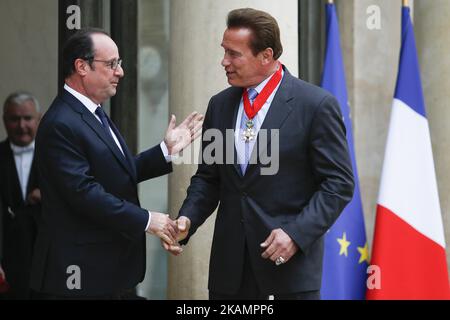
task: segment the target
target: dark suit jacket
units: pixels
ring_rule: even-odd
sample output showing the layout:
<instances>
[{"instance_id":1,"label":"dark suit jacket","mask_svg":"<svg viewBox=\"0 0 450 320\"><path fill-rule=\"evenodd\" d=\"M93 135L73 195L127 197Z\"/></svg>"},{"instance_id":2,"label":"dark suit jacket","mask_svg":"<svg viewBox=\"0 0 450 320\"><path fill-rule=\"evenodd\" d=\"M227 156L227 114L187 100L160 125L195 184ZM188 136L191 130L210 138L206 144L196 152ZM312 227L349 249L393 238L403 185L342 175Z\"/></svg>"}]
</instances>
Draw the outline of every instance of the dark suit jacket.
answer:
<instances>
[{"instance_id":1,"label":"dark suit jacket","mask_svg":"<svg viewBox=\"0 0 450 320\"><path fill-rule=\"evenodd\" d=\"M274 175L261 175L260 171L263 166L258 156L258 163L249 165L243 177L238 164L201 164L192 179L179 215L190 217L192 223L190 235L208 218L219 204L215 225L210 261L209 290L230 295L238 291L241 280L245 248L247 244L254 275L263 293L274 294L292 293L320 289L323 251L323 235L331 226L352 197L354 184L342 117L337 101L326 91L293 77L285 68L285 74L264 121L260 129L279 129L279 171ZM230 87L211 98L205 117L203 132L211 128L218 129L225 135L225 129L234 129L240 100L242 95L242 88ZM277 267L271 260L260 257L263 250L260 245L269 235L272 230L281 227L301 249L287 263ZM270 148L271 138L260 152ZM209 143L203 142L202 151Z\"/></svg>"},{"instance_id":2,"label":"dark suit jacket","mask_svg":"<svg viewBox=\"0 0 450 320\"><path fill-rule=\"evenodd\" d=\"M41 205L30 205L23 199L13 153L11 149L9 139L0 143L0 194L2 201L2 208L1 212L3 216L3 256L1 262L11 289L5 297L9 299L26 299L30 298L30 285L29 283L33 248L36 236L36 222L40 214ZM38 188L38 179L36 161L33 160L28 181L27 190L28 195L33 189Z\"/></svg>"},{"instance_id":3,"label":"dark suit jacket","mask_svg":"<svg viewBox=\"0 0 450 320\"><path fill-rule=\"evenodd\" d=\"M133 288L143 280L145 271L145 230L148 220L148 212L139 206L137 183L147 179L165 174L171 171L171 164L167 163L159 145L134 157L130 153L121 135L112 123L110 124L119 140L125 155L121 153L114 141L91 112L66 90L64 93L56 98L41 121L36 138L36 153L41 181L42 205L42 218L38 233L33 262L31 283L34 290L44 293L62 296L89 296L108 295ZM81 270L80 289L68 289L67 282L75 284L76 274L72 266Z\"/></svg>"}]
</instances>

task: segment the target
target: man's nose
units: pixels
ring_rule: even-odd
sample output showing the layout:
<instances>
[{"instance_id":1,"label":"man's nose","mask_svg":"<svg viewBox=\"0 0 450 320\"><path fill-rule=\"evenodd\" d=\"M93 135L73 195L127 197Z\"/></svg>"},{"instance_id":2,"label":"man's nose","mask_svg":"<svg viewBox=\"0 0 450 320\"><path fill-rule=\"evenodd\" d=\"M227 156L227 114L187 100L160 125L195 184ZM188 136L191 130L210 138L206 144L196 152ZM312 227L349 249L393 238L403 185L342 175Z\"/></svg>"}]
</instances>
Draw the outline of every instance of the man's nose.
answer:
<instances>
[{"instance_id":1,"label":"man's nose","mask_svg":"<svg viewBox=\"0 0 450 320\"><path fill-rule=\"evenodd\" d=\"M25 129L27 125L26 126L27 121L25 119L21 118L19 121L19 127L23 130Z\"/></svg>"},{"instance_id":2,"label":"man's nose","mask_svg":"<svg viewBox=\"0 0 450 320\"><path fill-rule=\"evenodd\" d=\"M221 62L221 65L224 67L226 67L230 65L230 64L229 60L225 57L224 57Z\"/></svg>"},{"instance_id":3,"label":"man's nose","mask_svg":"<svg viewBox=\"0 0 450 320\"><path fill-rule=\"evenodd\" d=\"M121 65L119 65L115 70L115 75L119 77L120 78L122 78L124 75L124 71Z\"/></svg>"}]
</instances>

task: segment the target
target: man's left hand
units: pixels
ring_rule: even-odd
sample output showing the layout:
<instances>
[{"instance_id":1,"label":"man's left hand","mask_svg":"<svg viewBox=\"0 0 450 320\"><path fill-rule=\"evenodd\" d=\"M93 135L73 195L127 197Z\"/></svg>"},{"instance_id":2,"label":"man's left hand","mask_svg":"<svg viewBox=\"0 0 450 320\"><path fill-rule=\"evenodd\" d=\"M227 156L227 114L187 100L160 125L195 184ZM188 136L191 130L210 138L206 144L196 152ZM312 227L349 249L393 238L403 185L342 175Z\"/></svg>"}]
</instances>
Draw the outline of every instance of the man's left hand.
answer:
<instances>
[{"instance_id":1,"label":"man's left hand","mask_svg":"<svg viewBox=\"0 0 450 320\"><path fill-rule=\"evenodd\" d=\"M180 125L176 126L176 119L175 115L172 115L165 135L164 142L167 147L169 155L175 155L181 151L186 147L200 135L203 122L203 115L196 112L192 112Z\"/></svg>"},{"instance_id":2,"label":"man's left hand","mask_svg":"<svg viewBox=\"0 0 450 320\"><path fill-rule=\"evenodd\" d=\"M266 249L262 254L263 259L267 259L268 258L274 262L281 259L281 263L285 263L289 261L292 256L298 251L298 247L296 243L290 238L290 236L281 229L274 229L271 233L267 239L262 243L261 242L261 247Z\"/></svg>"}]
</instances>

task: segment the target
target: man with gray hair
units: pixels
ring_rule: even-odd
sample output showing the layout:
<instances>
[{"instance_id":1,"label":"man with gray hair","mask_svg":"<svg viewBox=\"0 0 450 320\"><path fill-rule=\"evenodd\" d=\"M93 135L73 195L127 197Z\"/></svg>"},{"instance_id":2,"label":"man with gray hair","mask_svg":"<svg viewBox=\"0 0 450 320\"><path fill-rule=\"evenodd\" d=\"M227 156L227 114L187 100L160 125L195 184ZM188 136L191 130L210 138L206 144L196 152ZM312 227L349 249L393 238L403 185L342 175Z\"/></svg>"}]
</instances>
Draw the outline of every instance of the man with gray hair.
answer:
<instances>
[{"instance_id":1,"label":"man with gray hair","mask_svg":"<svg viewBox=\"0 0 450 320\"><path fill-rule=\"evenodd\" d=\"M34 160L34 142L40 118L39 104L35 97L26 92L18 92L8 95L3 107L3 119L8 138L0 143L0 198L2 205L1 211L3 223L1 235L3 239L3 246L1 264L3 268L3 276L10 286L10 290L3 295L5 299L30 299L30 289L29 282L31 261L36 234L36 219L40 212L40 191L38 187L38 181L36 164Z\"/></svg>"}]
</instances>

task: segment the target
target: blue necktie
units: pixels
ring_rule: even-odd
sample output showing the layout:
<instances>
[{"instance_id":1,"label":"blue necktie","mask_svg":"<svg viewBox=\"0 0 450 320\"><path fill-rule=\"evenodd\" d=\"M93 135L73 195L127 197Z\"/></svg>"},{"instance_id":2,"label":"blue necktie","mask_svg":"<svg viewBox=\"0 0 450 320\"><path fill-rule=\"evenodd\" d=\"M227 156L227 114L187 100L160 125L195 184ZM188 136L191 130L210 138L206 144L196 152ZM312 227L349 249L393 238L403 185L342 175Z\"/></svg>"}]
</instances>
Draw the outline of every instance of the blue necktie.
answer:
<instances>
[{"instance_id":1,"label":"blue necktie","mask_svg":"<svg viewBox=\"0 0 450 320\"><path fill-rule=\"evenodd\" d=\"M95 111L95 113L100 119L103 127L106 131L108 135L112 140L124 157L127 158L124 152L125 148L120 142L119 137L116 141L113 136L112 131L109 124L109 120L106 114L102 108L103 107L98 107Z\"/></svg>"},{"instance_id":2,"label":"blue necktie","mask_svg":"<svg viewBox=\"0 0 450 320\"><path fill-rule=\"evenodd\" d=\"M240 164L242 174L244 175L250 158L250 142L244 142L245 144L244 163ZM258 95L258 92L254 89L252 88L248 90L248 95L251 105L253 105L254 101ZM241 121L241 132L246 129L246 124L249 119L248 118L244 109ZM254 130L256 130L255 127Z\"/></svg>"},{"instance_id":3,"label":"blue necktie","mask_svg":"<svg viewBox=\"0 0 450 320\"><path fill-rule=\"evenodd\" d=\"M102 107L97 107L96 111L95 109L95 114L100 118L103 128L105 129L107 133L113 140L114 142L114 139L111 133L111 131L107 116Z\"/></svg>"}]
</instances>

